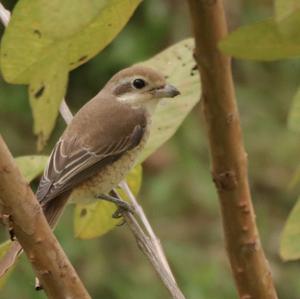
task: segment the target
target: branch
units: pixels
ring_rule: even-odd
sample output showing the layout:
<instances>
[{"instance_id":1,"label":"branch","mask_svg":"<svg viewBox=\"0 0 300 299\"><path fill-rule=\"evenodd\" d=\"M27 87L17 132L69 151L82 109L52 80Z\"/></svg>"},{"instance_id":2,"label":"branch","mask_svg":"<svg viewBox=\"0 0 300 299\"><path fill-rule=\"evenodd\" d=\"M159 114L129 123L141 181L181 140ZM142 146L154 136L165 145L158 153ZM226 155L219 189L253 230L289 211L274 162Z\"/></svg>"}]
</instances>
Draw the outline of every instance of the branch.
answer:
<instances>
[{"instance_id":1,"label":"branch","mask_svg":"<svg viewBox=\"0 0 300 299\"><path fill-rule=\"evenodd\" d=\"M202 102L204 115L206 122L212 162L212 174L218 193L221 207L226 245L233 273L240 297L244 299L274 299L278 297L274 288L269 266L262 249L255 221L255 216L251 199L247 174L247 155L244 148L231 70L230 58L222 54L217 47L219 41L227 35L227 27L222 0L209 1L199 0L188 0L196 43L195 58L200 72L203 92Z\"/></svg>"},{"instance_id":2,"label":"branch","mask_svg":"<svg viewBox=\"0 0 300 299\"><path fill-rule=\"evenodd\" d=\"M12 227L17 238L31 263L49 298L54 298L58 299L67 298L75 298L86 299L90 298L78 276L59 244L45 218L42 210L30 187L19 171L14 160L1 136L0 137L0 183L2 212L11 216L12 222Z\"/></svg>"}]
</instances>

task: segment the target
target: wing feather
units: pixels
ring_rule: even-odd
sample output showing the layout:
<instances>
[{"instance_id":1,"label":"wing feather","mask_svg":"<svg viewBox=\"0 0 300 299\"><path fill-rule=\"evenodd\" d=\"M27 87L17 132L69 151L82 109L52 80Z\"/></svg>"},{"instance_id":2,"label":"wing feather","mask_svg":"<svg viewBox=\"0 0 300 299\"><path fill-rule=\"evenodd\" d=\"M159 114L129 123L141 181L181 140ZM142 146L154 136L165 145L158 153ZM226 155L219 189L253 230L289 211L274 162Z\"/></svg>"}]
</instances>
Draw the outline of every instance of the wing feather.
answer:
<instances>
[{"instance_id":1,"label":"wing feather","mask_svg":"<svg viewBox=\"0 0 300 299\"><path fill-rule=\"evenodd\" d=\"M78 138L75 137L70 140L66 140L62 138L58 141L49 158L48 165L40 182L36 195L41 204L44 205L50 200L71 189L76 185L90 177L108 164L118 159L126 152L132 149L138 145L142 139L145 129L146 128L139 124L135 126L130 134L119 139L109 144L99 144L97 148L86 147L77 142Z\"/></svg>"}]
</instances>

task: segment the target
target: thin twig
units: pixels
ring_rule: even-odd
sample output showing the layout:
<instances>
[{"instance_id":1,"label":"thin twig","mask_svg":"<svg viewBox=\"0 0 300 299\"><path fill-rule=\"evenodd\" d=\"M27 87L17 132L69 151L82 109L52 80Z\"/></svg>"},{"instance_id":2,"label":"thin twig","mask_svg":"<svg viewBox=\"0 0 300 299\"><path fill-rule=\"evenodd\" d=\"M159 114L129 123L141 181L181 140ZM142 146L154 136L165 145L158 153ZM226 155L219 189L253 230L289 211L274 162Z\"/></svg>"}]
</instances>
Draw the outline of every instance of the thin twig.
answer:
<instances>
[{"instance_id":1,"label":"thin twig","mask_svg":"<svg viewBox=\"0 0 300 299\"><path fill-rule=\"evenodd\" d=\"M10 18L10 12L6 9L5 8L2 4L1 2L0 5L0 19L4 26L6 27L8 25Z\"/></svg>"},{"instance_id":2,"label":"thin twig","mask_svg":"<svg viewBox=\"0 0 300 299\"><path fill-rule=\"evenodd\" d=\"M122 181L119 185L124 191L127 195L130 200L130 201L134 208L135 214L137 214L140 220L144 226L151 240L151 241L165 268L175 284L177 282L176 281L170 268L163 250L160 241L156 235L155 234L146 216L143 209L136 199L134 195L131 191L126 181Z\"/></svg>"},{"instance_id":3,"label":"thin twig","mask_svg":"<svg viewBox=\"0 0 300 299\"><path fill-rule=\"evenodd\" d=\"M61 103L60 109L60 113L64 120L66 124L69 124L71 121L73 117L72 113L69 108L65 101L65 99L63 99Z\"/></svg>"},{"instance_id":4,"label":"thin twig","mask_svg":"<svg viewBox=\"0 0 300 299\"><path fill-rule=\"evenodd\" d=\"M178 287L174 280L173 275L169 273L169 269L165 267L163 260L157 253L157 248L156 250L155 245L149 237L147 237L132 213L128 212L124 212L123 217L136 239L139 247L142 251L148 258L150 262L154 268L164 284L171 294L172 298L177 299L185 299L185 298L181 291Z\"/></svg>"}]
</instances>

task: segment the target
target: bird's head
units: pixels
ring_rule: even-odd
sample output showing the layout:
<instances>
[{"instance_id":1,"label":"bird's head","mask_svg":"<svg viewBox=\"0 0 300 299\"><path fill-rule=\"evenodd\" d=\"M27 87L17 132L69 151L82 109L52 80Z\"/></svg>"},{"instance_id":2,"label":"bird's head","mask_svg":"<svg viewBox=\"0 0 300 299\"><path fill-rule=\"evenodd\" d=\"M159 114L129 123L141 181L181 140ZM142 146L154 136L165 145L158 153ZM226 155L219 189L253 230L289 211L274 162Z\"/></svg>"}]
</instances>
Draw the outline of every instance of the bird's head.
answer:
<instances>
[{"instance_id":1,"label":"bird's head","mask_svg":"<svg viewBox=\"0 0 300 299\"><path fill-rule=\"evenodd\" d=\"M110 92L121 102L128 104L134 107L146 107L146 108L155 106L161 98L175 97L181 93L173 86L167 83L163 75L159 72L151 68L140 66L132 66L134 67L127 68L119 72L107 83L106 88L109 88Z\"/></svg>"}]
</instances>

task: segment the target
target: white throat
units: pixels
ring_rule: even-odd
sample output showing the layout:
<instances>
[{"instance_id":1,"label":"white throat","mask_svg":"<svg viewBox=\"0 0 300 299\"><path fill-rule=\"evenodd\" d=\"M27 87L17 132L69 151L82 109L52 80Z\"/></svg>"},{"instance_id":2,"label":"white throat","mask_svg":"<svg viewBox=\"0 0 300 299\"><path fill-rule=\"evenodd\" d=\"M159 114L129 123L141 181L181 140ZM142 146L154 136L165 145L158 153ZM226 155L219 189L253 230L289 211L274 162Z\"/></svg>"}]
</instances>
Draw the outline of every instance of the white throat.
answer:
<instances>
[{"instance_id":1,"label":"white throat","mask_svg":"<svg viewBox=\"0 0 300 299\"><path fill-rule=\"evenodd\" d=\"M152 115L155 111L155 109L160 99L158 98L149 98L149 95L145 94L144 98L143 95L139 94L124 94L124 95L117 97L117 100L125 104L127 104L131 106L131 107L135 109L142 108L146 109L149 114Z\"/></svg>"}]
</instances>

